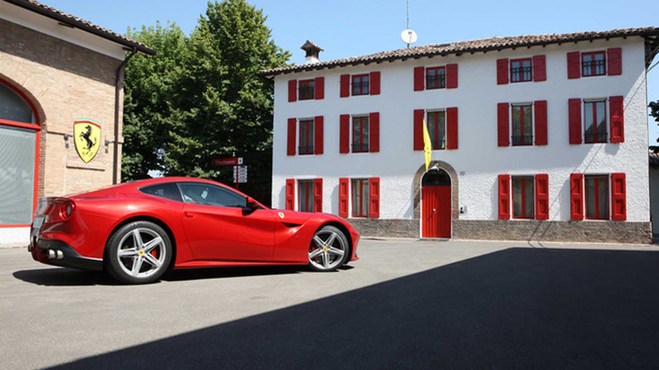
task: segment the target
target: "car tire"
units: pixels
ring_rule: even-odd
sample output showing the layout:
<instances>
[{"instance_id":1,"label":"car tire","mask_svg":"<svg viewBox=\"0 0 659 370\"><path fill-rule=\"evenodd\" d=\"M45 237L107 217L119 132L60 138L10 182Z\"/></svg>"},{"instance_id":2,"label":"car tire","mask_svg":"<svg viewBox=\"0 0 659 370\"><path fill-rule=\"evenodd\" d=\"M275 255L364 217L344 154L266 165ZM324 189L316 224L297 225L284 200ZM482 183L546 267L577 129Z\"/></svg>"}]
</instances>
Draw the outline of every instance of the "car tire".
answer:
<instances>
[{"instance_id":1,"label":"car tire","mask_svg":"<svg viewBox=\"0 0 659 370\"><path fill-rule=\"evenodd\" d=\"M319 271L333 271L345 264L349 256L350 249L348 240L343 231L334 226L328 225L319 229L313 236L308 252L309 266L312 270Z\"/></svg>"},{"instance_id":2,"label":"car tire","mask_svg":"<svg viewBox=\"0 0 659 370\"><path fill-rule=\"evenodd\" d=\"M156 281L167 271L173 254L171 240L165 230L155 223L146 221L136 221L123 226L113 233L108 242L105 255L105 267L109 274L115 279L128 284L144 284Z\"/></svg>"}]
</instances>

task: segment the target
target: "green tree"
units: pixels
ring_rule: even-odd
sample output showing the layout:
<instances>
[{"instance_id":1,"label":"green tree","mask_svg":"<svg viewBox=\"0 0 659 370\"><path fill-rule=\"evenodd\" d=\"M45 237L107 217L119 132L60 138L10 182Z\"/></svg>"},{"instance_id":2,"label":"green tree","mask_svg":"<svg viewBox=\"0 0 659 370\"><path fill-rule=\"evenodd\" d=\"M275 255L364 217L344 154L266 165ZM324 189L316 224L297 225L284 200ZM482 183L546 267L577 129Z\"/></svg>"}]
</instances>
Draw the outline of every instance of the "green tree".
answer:
<instances>
[{"instance_id":1,"label":"green tree","mask_svg":"<svg viewBox=\"0 0 659 370\"><path fill-rule=\"evenodd\" d=\"M144 42L158 51L157 57L141 57L127 70L126 85L125 130L125 179L144 177L148 170L159 170L166 175L182 175L209 178L228 183L232 182L232 167L212 167L212 159L220 157L243 156L249 168L249 181L240 189L269 204L271 187L273 83L259 76L260 71L285 65L290 56L271 40L271 32L265 24L266 18L261 11L243 0L210 1L207 10L187 40L178 27L171 25L167 28L143 29L130 35L134 38Z\"/></svg>"},{"instance_id":2,"label":"green tree","mask_svg":"<svg viewBox=\"0 0 659 370\"><path fill-rule=\"evenodd\" d=\"M186 68L182 62L187 52L187 39L181 28L174 23L163 27L159 23L154 27L143 27L139 30L129 30L128 37L142 42L157 50L156 56L135 55L127 65L125 77L124 124L123 134L124 140L122 166L122 177L124 181L149 177L149 171L167 172L163 160L173 128L180 125L185 114L180 108L181 100L178 86Z\"/></svg>"},{"instance_id":3,"label":"green tree","mask_svg":"<svg viewBox=\"0 0 659 370\"><path fill-rule=\"evenodd\" d=\"M652 102L649 103L650 112L650 116L652 116L655 120L659 126L659 100ZM657 138L657 142L659 142L659 138Z\"/></svg>"}]
</instances>

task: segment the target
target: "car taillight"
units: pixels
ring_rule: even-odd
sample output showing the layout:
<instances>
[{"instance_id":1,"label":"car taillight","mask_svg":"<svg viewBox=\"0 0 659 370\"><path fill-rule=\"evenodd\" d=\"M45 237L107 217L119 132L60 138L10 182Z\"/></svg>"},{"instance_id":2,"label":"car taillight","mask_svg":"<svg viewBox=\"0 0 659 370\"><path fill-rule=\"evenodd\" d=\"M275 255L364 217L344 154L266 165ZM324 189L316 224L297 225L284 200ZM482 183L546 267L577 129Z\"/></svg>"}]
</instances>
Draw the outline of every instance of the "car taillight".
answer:
<instances>
[{"instance_id":1,"label":"car taillight","mask_svg":"<svg viewBox=\"0 0 659 370\"><path fill-rule=\"evenodd\" d=\"M46 216L46 222L50 223L55 222L60 222L65 221L70 218L72 214L75 209L75 204L73 201L65 199L56 199L49 205L45 212Z\"/></svg>"}]
</instances>

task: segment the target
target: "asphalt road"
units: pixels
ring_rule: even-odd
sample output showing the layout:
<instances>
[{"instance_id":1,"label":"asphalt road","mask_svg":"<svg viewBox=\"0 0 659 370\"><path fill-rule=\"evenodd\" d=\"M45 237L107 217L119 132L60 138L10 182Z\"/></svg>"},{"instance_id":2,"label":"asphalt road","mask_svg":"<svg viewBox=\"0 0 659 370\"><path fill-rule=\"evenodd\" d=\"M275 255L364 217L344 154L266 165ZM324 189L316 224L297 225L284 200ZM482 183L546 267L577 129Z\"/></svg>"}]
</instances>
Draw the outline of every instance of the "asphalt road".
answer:
<instances>
[{"instance_id":1,"label":"asphalt road","mask_svg":"<svg viewBox=\"0 0 659 370\"><path fill-rule=\"evenodd\" d=\"M436 242L401 240L363 240L360 249L361 260L336 273L316 273L298 268L256 268L220 269L172 272L160 283L143 286L118 285L103 274L51 267L33 262L24 248L0 249L0 369L28 369L55 366L84 369L277 368L505 368L657 368L659 362L659 247L548 244L544 246L502 242Z\"/></svg>"}]
</instances>

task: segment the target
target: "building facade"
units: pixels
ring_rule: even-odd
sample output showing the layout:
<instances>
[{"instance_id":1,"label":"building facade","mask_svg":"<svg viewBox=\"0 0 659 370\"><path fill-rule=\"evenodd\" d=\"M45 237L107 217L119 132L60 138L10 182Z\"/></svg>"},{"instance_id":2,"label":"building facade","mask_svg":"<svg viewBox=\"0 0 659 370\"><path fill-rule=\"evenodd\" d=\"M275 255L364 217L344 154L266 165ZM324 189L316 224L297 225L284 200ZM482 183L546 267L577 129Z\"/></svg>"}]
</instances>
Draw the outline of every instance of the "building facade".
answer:
<instances>
[{"instance_id":1,"label":"building facade","mask_svg":"<svg viewBox=\"0 0 659 370\"><path fill-rule=\"evenodd\" d=\"M29 242L29 228L39 198L78 192L113 184L120 179L121 129L123 77L126 55L138 52L153 54L153 49L80 19L31 0L0 0L0 130L0 244Z\"/></svg>"},{"instance_id":2,"label":"building facade","mask_svg":"<svg viewBox=\"0 0 659 370\"><path fill-rule=\"evenodd\" d=\"M273 207L328 212L348 218L367 236L389 236L439 238L650 243L651 239L648 164L646 70L657 52L659 27L570 34L497 38L418 47L340 60L319 62L264 71L265 76L274 79L275 93L273 155ZM424 122L432 144L432 163L427 171L424 161Z\"/></svg>"}]
</instances>

